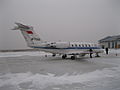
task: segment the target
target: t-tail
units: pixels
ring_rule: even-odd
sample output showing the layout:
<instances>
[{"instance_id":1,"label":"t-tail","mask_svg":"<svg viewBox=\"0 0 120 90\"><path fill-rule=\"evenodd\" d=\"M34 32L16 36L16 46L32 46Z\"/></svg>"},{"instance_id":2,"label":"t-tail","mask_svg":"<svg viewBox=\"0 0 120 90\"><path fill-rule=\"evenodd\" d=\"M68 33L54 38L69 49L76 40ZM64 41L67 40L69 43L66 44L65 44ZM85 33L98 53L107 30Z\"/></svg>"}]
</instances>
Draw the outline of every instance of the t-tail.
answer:
<instances>
[{"instance_id":1,"label":"t-tail","mask_svg":"<svg viewBox=\"0 0 120 90\"><path fill-rule=\"evenodd\" d=\"M20 30L24 37L26 41L28 46L30 47L35 46L41 43L42 42L41 38L37 35L33 29L33 27L21 24L22 23L14 23L18 26L16 26L11 30Z\"/></svg>"}]
</instances>

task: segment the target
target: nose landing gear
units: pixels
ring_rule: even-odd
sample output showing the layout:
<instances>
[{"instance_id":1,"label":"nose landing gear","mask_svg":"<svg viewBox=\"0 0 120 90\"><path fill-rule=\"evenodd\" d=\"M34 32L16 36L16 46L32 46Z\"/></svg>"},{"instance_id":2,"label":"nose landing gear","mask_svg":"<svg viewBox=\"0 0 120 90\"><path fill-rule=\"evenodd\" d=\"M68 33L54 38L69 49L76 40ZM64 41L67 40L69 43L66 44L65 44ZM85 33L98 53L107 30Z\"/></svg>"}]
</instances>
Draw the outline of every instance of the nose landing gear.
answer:
<instances>
[{"instance_id":1,"label":"nose landing gear","mask_svg":"<svg viewBox=\"0 0 120 90\"><path fill-rule=\"evenodd\" d=\"M93 50L91 49L89 50L90 54L90 58L92 58Z\"/></svg>"}]
</instances>

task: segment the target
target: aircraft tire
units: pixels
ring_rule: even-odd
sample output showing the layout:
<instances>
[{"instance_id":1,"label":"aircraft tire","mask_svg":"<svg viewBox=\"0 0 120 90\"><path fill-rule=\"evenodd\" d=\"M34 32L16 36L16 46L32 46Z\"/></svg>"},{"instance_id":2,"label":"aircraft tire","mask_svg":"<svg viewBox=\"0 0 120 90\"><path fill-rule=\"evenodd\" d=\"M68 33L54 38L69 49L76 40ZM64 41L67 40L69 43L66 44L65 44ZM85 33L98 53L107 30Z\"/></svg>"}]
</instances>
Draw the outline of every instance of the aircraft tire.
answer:
<instances>
[{"instance_id":1,"label":"aircraft tire","mask_svg":"<svg viewBox=\"0 0 120 90\"><path fill-rule=\"evenodd\" d=\"M71 56L71 59L74 60L75 60L75 56Z\"/></svg>"},{"instance_id":2,"label":"aircraft tire","mask_svg":"<svg viewBox=\"0 0 120 90\"><path fill-rule=\"evenodd\" d=\"M51 55L54 57L57 55L55 54Z\"/></svg>"},{"instance_id":3,"label":"aircraft tire","mask_svg":"<svg viewBox=\"0 0 120 90\"><path fill-rule=\"evenodd\" d=\"M62 58L63 59L67 58L63 55Z\"/></svg>"},{"instance_id":4,"label":"aircraft tire","mask_svg":"<svg viewBox=\"0 0 120 90\"><path fill-rule=\"evenodd\" d=\"M63 54L62 59L64 59L68 56L66 55L64 55Z\"/></svg>"},{"instance_id":5,"label":"aircraft tire","mask_svg":"<svg viewBox=\"0 0 120 90\"><path fill-rule=\"evenodd\" d=\"M100 57L98 53L97 52L95 57Z\"/></svg>"}]
</instances>

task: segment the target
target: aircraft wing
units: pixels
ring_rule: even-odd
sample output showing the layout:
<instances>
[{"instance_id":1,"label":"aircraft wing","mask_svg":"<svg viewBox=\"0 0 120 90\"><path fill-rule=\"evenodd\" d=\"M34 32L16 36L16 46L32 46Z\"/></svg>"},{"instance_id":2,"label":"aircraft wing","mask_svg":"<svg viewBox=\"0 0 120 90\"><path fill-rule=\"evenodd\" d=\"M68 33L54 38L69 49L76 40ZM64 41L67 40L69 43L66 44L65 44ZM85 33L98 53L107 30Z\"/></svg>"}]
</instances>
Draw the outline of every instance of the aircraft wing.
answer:
<instances>
[{"instance_id":1,"label":"aircraft wing","mask_svg":"<svg viewBox=\"0 0 120 90\"><path fill-rule=\"evenodd\" d=\"M84 55L92 53L97 53L95 52L99 53L101 52L94 51L90 52L89 50L84 50L86 51L74 51L66 52L67 55Z\"/></svg>"}]
</instances>

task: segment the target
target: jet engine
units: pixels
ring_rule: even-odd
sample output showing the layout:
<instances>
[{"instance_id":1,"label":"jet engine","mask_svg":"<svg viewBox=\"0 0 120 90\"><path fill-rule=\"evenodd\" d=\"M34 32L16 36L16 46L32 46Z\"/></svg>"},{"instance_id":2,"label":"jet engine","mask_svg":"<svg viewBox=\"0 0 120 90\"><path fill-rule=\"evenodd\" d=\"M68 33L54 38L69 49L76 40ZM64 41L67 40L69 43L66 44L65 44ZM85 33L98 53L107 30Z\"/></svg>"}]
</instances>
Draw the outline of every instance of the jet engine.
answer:
<instances>
[{"instance_id":1,"label":"jet engine","mask_svg":"<svg viewBox=\"0 0 120 90\"><path fill-rule=\"evenodd\" d=\"M48 43L50 44L46 45L52 48L68 48L70 44L67 42L51 42L53 43Z\"/></svg>"}]
</instances>

